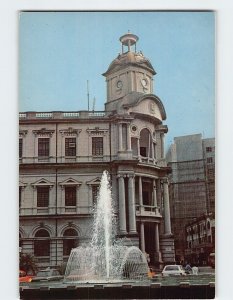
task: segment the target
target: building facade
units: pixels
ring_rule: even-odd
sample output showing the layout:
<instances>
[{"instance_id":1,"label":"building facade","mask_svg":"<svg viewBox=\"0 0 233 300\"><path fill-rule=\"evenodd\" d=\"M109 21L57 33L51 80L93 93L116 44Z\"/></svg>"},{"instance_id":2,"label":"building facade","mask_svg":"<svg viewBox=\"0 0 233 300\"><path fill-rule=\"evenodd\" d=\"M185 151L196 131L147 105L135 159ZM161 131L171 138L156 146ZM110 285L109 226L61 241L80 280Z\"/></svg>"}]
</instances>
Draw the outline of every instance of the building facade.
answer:
<instances>
[{"instance_id":1,"label":"building facade","mask_svg":"<svg viewBox=\"0 0 233 300\"><path fill-rule=\"evenodd\" d=\"M211 256L215 253L215 217L213 213L209 213L211 214L206 214L201 216L197 218L192 222L188 223L185 227L186 235L186 244L185 255L187 260L192 264L201 265L205 265L209 264L214 266L214 261L213 264L210 260Z\"/></svg>"},{"instance_id":2,"label":"building facade","mask_svg":"<svg viewBox=\"0 0 233 300\"><path fill-rule=\"evenodd\" d=\"M170 185L169 189L170 195L172 231L173 231L175 239L176 259L178 261L187 260L186 253L187 244L186 237L186 225L193 222L197 219L206 215L215 213L215 138L203 139L201 134L196 134L194 135L188 135L174 138L174 144L171 145L166 156L167 161L173 172L169 176Z\"/></svg>"},{"instance_id":3,"label":"building facade","mask_svg":"<svg viewBox=\"0 0 233 300\"><path fill-rule=\"evenodd\" d=\"M174 242L171 229L168 180L168 168L166 164L164 149L164 136L167 131L167 126L162 123L166 118L165 110L161 101L153 92L153 77L156 73L148 59L142 54L133 49L138 39L135 35L128 33L120 38L122 45L122 52L110 65L108 69L104 74L107 86L107 100L104 112L88 111L62 112L27 112L19 114L19 203L20 227L19 239L22 252L31 253L36 257L41 267L48 266L59 266L68 259L71 249L80 245L84 245L90 241L93 219L93 210L102 172L107 169L111 178L112 194L118 221L118 237L126 237L125 242L139 246L141 250L147 254L151 263L158 265L169 262L174 262Z\"/></svg>"}]
</instances>

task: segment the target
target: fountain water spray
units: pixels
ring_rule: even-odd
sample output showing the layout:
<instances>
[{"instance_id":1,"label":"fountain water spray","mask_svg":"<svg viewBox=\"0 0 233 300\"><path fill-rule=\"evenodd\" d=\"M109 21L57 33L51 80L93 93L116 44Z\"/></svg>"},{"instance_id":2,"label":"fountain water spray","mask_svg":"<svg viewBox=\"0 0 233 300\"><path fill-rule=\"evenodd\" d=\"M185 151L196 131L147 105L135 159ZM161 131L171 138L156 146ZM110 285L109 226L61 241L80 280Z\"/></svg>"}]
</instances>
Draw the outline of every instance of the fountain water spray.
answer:
<instances>
[{"instance_id":1,"label":"fountain water spray","mask_svg":"<svg viewBox=\"0 0 233 300\"><path fill-rule=\"evenodd\" d=\"M105 171L102 176L100 188L97 199L97 203L94 215L94 223L93 234L91 244L92 248L100 250L102 247L104 250L105 261L106 267L106 276L108 279L110 274L111 256L111 246L113 239L113 232L114 228L113 227L114 213L112 204L111 189L109 182L108 173Z\"/></svg>"},{"instance_id":2,"label":"fountain water spray","mask_svg":"<svg viewBox=\"0 0 233 300\"><path fill-rule=\"evenodd\" d=\"M109 176L106 170L102 176L96 205L94 213L93 232L92 238L90 244L85 247L80 246L72 250L67 265L65 275L65 281L74 281L103 282L129 280L143 280L147 279L148 266L146 258L139 248L134 246L128 247L124 245L124 239L115 240L116 232L116 219L113 207L113 200L111 194L111 188L109 182Z\"/></svg>"}]
</instances>

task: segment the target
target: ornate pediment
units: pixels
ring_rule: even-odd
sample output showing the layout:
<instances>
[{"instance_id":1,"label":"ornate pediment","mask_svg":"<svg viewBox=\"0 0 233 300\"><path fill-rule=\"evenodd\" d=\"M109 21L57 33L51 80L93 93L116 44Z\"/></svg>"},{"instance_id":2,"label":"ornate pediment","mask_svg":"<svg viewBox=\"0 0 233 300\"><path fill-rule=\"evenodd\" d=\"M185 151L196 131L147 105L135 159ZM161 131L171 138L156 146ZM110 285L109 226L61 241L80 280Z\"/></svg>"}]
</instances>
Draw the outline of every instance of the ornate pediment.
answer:
<instances>
[{"instance_id":1,"label":"ornate pediment","mask_svg":"<svg viewBox=\"0 0 233 300\"><path fill-rule=\"evenodd\" d=\"M100 185L101 179L100 177L96 177L96 178L91 180L91 181L86 182L87 185Z\"/></svg>"},{"instance_id":2,"label":"ornate pediment","mask_svg":"<svg viewBox=\"0 0 233 300\"><path fill-rule=\"evenodd\" d=\"M44 137L51 137L55 131L56 130L51 130L44 128L42 128L38 130L34 130L32 131L35 136Z\"/></svg>"},{"instance_id":3,"label":"ornate pediment","mask_svg":"<svg viewBox=\"0 0 233 300\"><path fill-rule=\"evenodd\" d=\"M51 189L54 185L54 183L47 180L48 179L42 178L41 179L31 184L34 188L38 187L39 186L49 186Z\"/></svg>"},{"instance_id":4,"label":"ornate pediment","mask_svg":"<svg viewBox=\"0 0 233 300\"><path fill-rule=\"evenodd\" d=\"M80 129L75 129L71 127L67 128L69 129L62 129L58 131L60 132L62 136L78 136L82 130Z\"/></svg>"},{"instance_id":5,"label":"ornate pediment","mask_svg":"<svg viewBox=\"0 0 233 300\"><path fill-rule=\"evenodd\" d=\"M21 138L25 137L28 132L28 130L19 130L19 137Z\"/></svg>"},{"instance_id":6,"label":"ornate pediment","mask_svg":"<svg viewBox=\"0 0 233 300\"><path fill-rule=\"evenodd\" d=\"M81 182L76 180L70 177L70 178L67 179L61 182L59 182L59 184L61 187L68 186L79 186L83 183Z\"/></svg>"},{"instance_id":7,"label":"ornate pediment","mask_svg":"<svg viewBox=\"0 0 233 300\"><path fill-rule=\"evenodd\" d=\"M21 181L19 181L19 186L20 188L24 188L28 185L27 184Z\"/></svg>"},{"instance_id":8,"label":"ornate pediment","mask_svg":"<svg viewBox=\"0 0 233 300\"><path fill-rule=\"evenodd\" d=\"M90 137L90 135L93 135L98 136L102 136L106 135L106 134L108 131L108 129L102 129L98 127L94 127L96 128L88 128L87 131Z\"/></svg>"}]
</instances>

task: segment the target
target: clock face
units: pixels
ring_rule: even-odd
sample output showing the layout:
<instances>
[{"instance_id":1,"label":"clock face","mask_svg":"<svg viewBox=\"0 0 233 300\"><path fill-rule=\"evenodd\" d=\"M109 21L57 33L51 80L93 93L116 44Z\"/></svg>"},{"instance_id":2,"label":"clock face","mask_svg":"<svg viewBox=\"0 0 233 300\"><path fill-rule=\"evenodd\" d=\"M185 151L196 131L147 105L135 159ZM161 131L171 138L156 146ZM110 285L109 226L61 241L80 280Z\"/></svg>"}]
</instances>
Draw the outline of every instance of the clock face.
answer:
<instances>
[{"instance_id":1,"label":"clock face","mask_svg":"<svg viewBox=\"0 0 233 300\"><path fill-rule=\"evenodd\" d=\"M116 85L118 89L121 89L123 85L123 82L120 80L118 80Z\"/></svg>"},{"instance_id":2,"label":"clock face","mask_svg":"<svg viewBox=\"0 0 233 300\"><path fill-rule=\"evenodd\" d=\"M148 85L148 80L144 78L142 80L141 78L141 83L143 87L147 87Z\"/></svg>"}]
</instances>

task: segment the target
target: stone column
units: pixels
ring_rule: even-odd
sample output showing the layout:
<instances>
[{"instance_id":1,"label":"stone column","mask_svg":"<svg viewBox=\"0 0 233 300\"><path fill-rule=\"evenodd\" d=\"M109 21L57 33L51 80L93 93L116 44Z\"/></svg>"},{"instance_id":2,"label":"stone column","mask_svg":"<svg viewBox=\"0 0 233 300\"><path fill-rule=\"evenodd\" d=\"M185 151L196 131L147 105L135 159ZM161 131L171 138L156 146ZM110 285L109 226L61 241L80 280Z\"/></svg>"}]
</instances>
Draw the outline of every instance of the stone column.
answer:
<instances>
[{"instance_id":1,"label":"stone column","mask_svg":"<svg viewBox=\"0 0 233 300\"><path fill-rule=\"evenodd\" d=\"M126 228L126 216L125 199L125 184L123 175L118 175L118 182L119 200L119 222L120 234L125 234L127 233Z\"/></svg>"},{"instance_id":2,"label":"stone column","mask_svg":"<svg viewBox=\"0 0 233 300\"><path fill-rule=\"evenodd\" d=\"M153 179L153 205L155 208L155 213L157 214L159 213L158 208L157 194L157 190L156 181L157 180Z\"/></svg>"},{"instance_id":3,"label":"stone column","mask_svg":"<svg viewBox=\"0 0 233 300\"><path fill-rule=\"evenodd\" d=\"M157 180L153 179L153 204L156 208L158 206L157 201L157 190L155 189L157 189L156 185L156 181Z\"/></svg>"},{"instance_id":4,"label":"stone column","mask_svg":"<svg viewBox=\"0 0 233 300\"><path fill-rule=\"evenodd\" d=\"M145 242L144 227L144 222L141 222L140 225L140 239L141 243L140 247L142 252L145 253Z\"/></svg>"},{"instance_id":5,"label":"stone column","mask_svg":"<svg viewBox=\"0 0 233 300\"><path fill-rule=\"evenodd\" d=\"M160 212L162 211L161 202L161 190L160 179L157 179L156 182L156 186L157 190L156 188L157 196L156 194L157 198L157 202L158 208L160 211Z\"/></svg>"},{"instance_id":6,"label":"stone column","mask_svg":"<svg viewBox=\"0 0 233 300\"><path fill-rule=\"evenodd\" d=\"M161 138L161 157L162 159L165 158L164 147L164 133L162 133L160 134Z\"/></svg>"},{"instance_id":7,"label":"stone column","mask_svg":"<svg viewBox=\"0 0 233 300\"><path fill-rule=\"evenodd\" d=\"M129 233L133 234L137 233L136 227L136 223L135 206L135 196L134 181L134 177L133 175L129 175L128 186L128 199L129 223Z\"/></svg>"},{"instance_id":8,"label":"stone column","mask_svg":"<svg viewBox=\"0 0 233 300\"><path fill-rule=\"evenodd\" d=\"M119 147L119 151L122 151L122 123L119 123L118 128L118 139Z\"/></svg>"},{"instance_id":9,"label":"stone column","mask_svg":"<svg viewBox=\"0 0 233 300\"><path fill-rule=\"evenodd\" d=\"M127 150L129 151L133 150L131 148L131 143L130 128L130 124L127 124Z\"/></svg>"},{"instance_id":10,"label":"stone column","mask_svg":"<svg viewBox=\"0 0 233 300\"><path fill-rule=\"evenodd\" d=\"M157 157L157 145L158 144L154 143L154 158L156 161Z\"/></svg>"},{"instance_id":11,"label":"stone column","mask_svg":"<svg viewBox=\"0 0 233 300\"><path fill-rule=\"evenodd\" d=\"M152 156L153 160L155 159L154 150L154 142L152 140L152 147L151 148L152 152Z\"/></svg>"},{"instance_id":12,"label":"stone column","mask_svg":"<svg viewBox=\"0 0 233 300\"><path fill-rule=\"evenodd\" d=\"M138 137L137 142L137 153L139 157L140 155L140 140Z\"/></svg>"},{"instance_id":13,"label":"stone column","mask_svg":"<svg viewBox=\"0 0 233 300\"><path fill-rule=\"evenodd\" d=\"M158 229L159 225L158 223L155 223L155 252L159 253L158 252L160 251L159 238L159 227Z\"/></svg>"},{"instance_id":14,"label":"stone column","mask_svg":"<svg viewBox=\"0 0 233 300\"><path fill-rule=\"evenodd\" d=\"M147 155L148 161L149 163L149 159L151 156L151 137L149 133L148 142L148 154Z\"/></svg>"},{"instance_id":15,"label":"stone column","mask_svg":"<svg viewBox=\"0 0 233 300\"><path fill-rule=\"evenodd\" d=\"M139 206L140 204L139 210L142 211L143 209L143 201L142 186L142 177L140 176L137 178L139 179L138 184L139 182Z\"/></svg>"},{"instance_id":16,"label":"stone column","mask_svg":"<svg viewBox=\"0 0 233 300\"><path fill-rule=\"evenodd\" d=\"M166 178L163 182L163 189L164 207L164 234L166 235L170 235L171 233L171 228L170 213L169 196L168 184L168 180Z\"/></svg>"}]
</instances>

